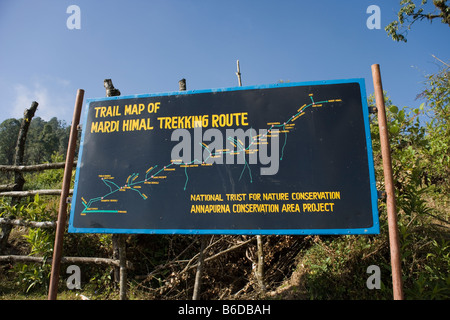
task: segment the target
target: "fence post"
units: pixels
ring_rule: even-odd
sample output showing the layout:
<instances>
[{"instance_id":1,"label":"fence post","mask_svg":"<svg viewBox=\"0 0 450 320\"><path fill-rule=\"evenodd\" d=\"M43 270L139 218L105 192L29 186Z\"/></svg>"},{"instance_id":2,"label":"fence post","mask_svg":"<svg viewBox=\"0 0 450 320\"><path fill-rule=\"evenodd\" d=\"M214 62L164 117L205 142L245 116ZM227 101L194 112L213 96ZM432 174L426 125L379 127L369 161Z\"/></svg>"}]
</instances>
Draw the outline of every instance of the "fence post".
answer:
<instances>
[{"instance_id":1,"label":"fence post","mask_svg":"<svg viewBox=\"0 0 450 320\"><path fill-rule=\"evenodd\" d=\"M259 287L261 291L261 292L265 292L266 290L264 282L264 261L263 244L263 240L261 235L257 235L257 252L258 262L257 264L256 275ZM241 88L242 84L242 83L239 60L237 60L237 70L236 74L238 78L238 84Z\"/></svg>"},{"instance_id":2,"label":"fence post","mask_svg":"<svg viewBox=\"0 0 450 320\"><path fill-rule=\"evenodd\" d=\"M238 84L241 88L242 84L241 76L240 67L239 60L237 60L237 70L236 74L238 78Z\"/></svg>"},{"instance_id":3,"label":"fence post","mask_svg":"<svg viewBox=\"0 0 450 320\"><path fill-rule=\"evenodd\" d=\"M26 138L31 121L39 104L35 101L33 101L30 108L25 110L18 136L15 152L14 161L14 165L17 166L22 165L24 156ZM11 225L6 225L1 228L0 239L0 252L1 254L4 250L11 231L12 227ZM22 173L19 171L14 171L14 184L13 191L21 191L25 182ZM16 205L19 202L18 198L13 197L11 201L12 206Z\"/></svg>"},{"instance_id":4,"label":"fence post","mask_svg":"<svg viewBox=\"0 0 450 320\"><path fill-rule=\"evenodd\" d=\"M119 267L114 267L114 281L119 283L119 300L127 300L127 287L126 289L127 281L126 256L126 240L124 235L118 234L113 234L112 237L113 255L113 259L119 259L120 262ZM111 79L104 79L104 86L106 90L106 96L109 97L116 96L120 96L121 94L120 90L114 87Z\"/></svg>"},{"instance_id":5,"label":"fence post","mask_svg":"<svg viewBox=\"0 0 450 320\"><path fill-rule=\"evenodd\" d=\"M209 239L209 235L202 235L201 237L200 235L201 246L199 254L198 262L197 267L195 278L193 293L192 299L194 300L198 300L201 292L201 287L203 271L204 261L204 250L206 246ZM178 83L179 83L179 91L186 91L187 87L186 83L186 79L182 78Z\"/></svg>"},{"instance_id":6,"label":"fence post","mask_svg":"<svg viewBox=\"0 0 450 320\"><path fill-rule=\"evenodd\" d=\"M200 295L202 278L203 273L204 259L204 250L207 244L207 242L209 238L210 237L206 235L202 235L201 237L200 235L201 246L199 254L198 262L197 267L194 284L193 294L192 299L194 300L198 300ZM182 78L178 83L179 83L179 91L186 91L187 87L186 83L186 79Z\"/></svg>"},{"instance_id":7,"label":"fence post","mask_svg":"<svg viewBox=\"0 0 450 320\"><path fill-rule=\"evenodd\" d=\"M122 234L121 234L118 239L119 243L119 260L120 276L120 280L119 284L120 290L119 299L122 300L127 300L127 276L126 255L126 236Z\"/></svg>"},{"instance_id":8,"label":"fence post","mask_svg":"<svg viewBox=\"0 0 450 320\"><path fill-rule=\"evenodd\" d=\"M203 235L200 237L201 243L201 247L200 249L198 261L196 273L194 285L193 295L192 300L199 300L202 278L204 263L204 251L206 247L210 237L209 235Z\"/></svg>"}]
</instances>

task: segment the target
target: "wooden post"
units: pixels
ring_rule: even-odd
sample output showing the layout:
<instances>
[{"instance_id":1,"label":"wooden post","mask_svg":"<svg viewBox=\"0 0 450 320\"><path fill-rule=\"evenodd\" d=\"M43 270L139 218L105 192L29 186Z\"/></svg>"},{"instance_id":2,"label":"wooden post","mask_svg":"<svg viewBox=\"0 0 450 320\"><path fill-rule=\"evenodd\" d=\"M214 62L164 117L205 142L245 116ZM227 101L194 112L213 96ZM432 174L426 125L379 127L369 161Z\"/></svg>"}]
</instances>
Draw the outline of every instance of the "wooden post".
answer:
<instances>
[{"instance_id":1,"label":"wooden post","mask_svg":"<svg viewBox=\"0 0 450 320\"><path fill-rule=\"evenodd\" d=\"M257 234L257 254L258 260L256 272L257 281L260 288L261 292L265 292L264 275L264 265L263 244L262 236ZM236 74L238 78L238 83L241 88L242 84L240 68L239 60L237 60L237 70Z\"/></svg>"},{"instance_id":2,"label":"wooden post","mask_svg":"<svg viewBox=\"0 0 450 320\"><path fill-rule=\"evenodd\" d=\"M114 281L119 283L119 300L127 300L127 292L126 288L127 280L126 257L126 240L125 235L117 234L112 234L113 259L118 259L120 262L119 267L114 267ZM114 87L111 79L104 79L104 87L106 91L106 97L120 96L121 94L120 90Z\"/></svg>"},{"instance_id":3,"label":"wooden post","mask_svg":"<svg viewBox=\"0 0 450 320\"><path fill-rule=\"evenodd\" d=\"M242 86L242 82L241 78L240 67L239 60L237 60L237 70L236 74L238 78L238 82L239 86Z\"/></svg>"},{"instance_id":4,"label":"wooden post","mask_svg":"<svg viewBox=\"0 0 450 320\"><path fill-rule=\"evenodd\" d=\"M391 156L387 123L382 83L381 79L380 68L378 64L374 64L372 67L372 72L378 117L379 131L382 157L383 161L383 167L387 200L387 209L390 249L392 274L393 288L393 296L395 300L403 300L403 294L401 268L401 264L398 227L397 222L397 215L395 193L393 178Z\"/></svg>"},{"instance_id":5,"label":"wooden post","mask_svg":"<svg viewBox=\"0 0 450 320\"><path fill-rule=\"evenodd\" d=\"M179 91L186 91L186 79L182 78L184 79L182 79L178 82L179 84Z\"/></svg>"},{"instance_id":6,"label":"wooden post","mask_svg":"<svg viewBox=\"0 0 450 320\"><path fill-rule=\"evenodd\" d=\"M264 278L264 265L263 244L262 237L261 235L257 235L257 254L258 260L256 273L258 284L262 293L265 291ZM241 88L242 84L240 68L239 60L237 60L237 70L236 74L238 78L238 83Z\"/></svg>"},{"instance_id":7,"label":"wooden post","mask_svg":"<svg viewBox=\"0 0 450 320\"><path fill-rule=\"evenodd\" d=\"M112 243L112 255L113 259L119 259L120 261L120 247L121 245L120 234L113 234L111 235ZM120 90L116 89L113 84L111 79L104 79L104 87L106 91L106 97L118 96L121 94ZM120 267L114 267L113 270L113 274L114 282L119 284L120 287Z\"/></svg>"},{"instance_id":8,"label":"wooden post","mask_svg":"<svg viewBox=\"0 0 450 320\"><path fill-rule=\"evenodd\" d=\"M193 294L193 300L198 300L199 298L201 287L201 279L203 271L204 261L204 250L206 247L209 237L208 235L204 235L200 237L201 241L201 248L199 254L198 262L197 267L195 279Z\"/></svg>"},{"instance_id":9,"label":"wooden post","mask_svg":"<svg viewBox=\"0 0 450 320\"><path fill-rule=\"evenodd\" d=\"M204 235L200 237L201 245L198 261L195 279L192 299L194 300L198 300L200 295L203 270L204 262L204 250L207 244L209 237L210 236ZM186 91L187 86L186 85L186 79L182 78L178 83L179 83L179 91Z\"/></svg>"},{"instance_id":10,"label":"wooden post","mask_svg":"<svg viewBox=\"0 0 450 320\"><path fill-rule=\"evenodd\" d=\"M24 114L18 136L15 149L14 162L14 166L21 166L23 163L26 139L29 127L36 111L38 104L36 101L33 101L29 109L25 109ZM12 226L6 225L0 228L0 254L4 251ZM14 191L22 191L25 181L23 177L22 172L18 171L14 171L14 183L12 189ZM11 207L19 203L19 198L13 196L11 202Z\"/></svg>"},{"instance_id":11,"label":"wooden post","mask_svg":"<svg viewBox=\"0 0 450 320\"><path fill-rule=\"evenodd\" d=\"M25 146L26 139L29 127L36 111L38 104L36 101L33 101L30 109L26 109L24 113L24 118L23 118L17 141L14 160L14 165L17 166L22 165L24 156ZM15 182L18 186L14 191L22 190L25 181L23 177L21 172L15 171Z\"/></svg>"},{"instance_id":12,"label":"wooden post","mask_svg":"<svg viewBox=\"0 0 450 320\"><path fill-rule=\"evenodd\" d=\"M120 245L120 234L113 234L111 235L112 245L112 258L118 260L116 259L120 260L120 249L119 251ZM114 267L113 270L113 281L120 284L120 267Z\"/></svg>"},{"instance_id":13,"label":"wooden post","mask_svg":"<svg viewBox=\"0 0 450 320\"><path fill-rule=\"evenodd\" d=\"M127 300L127 276L126 255L126 236L122 234L120 235L119 236L119 256L120 276L120 280L119 284L120 290L119 299L122 300Z\"/></svg>"},{"instance_id":14,"label":"wooden post","mask_svg":"<svg viewBox=\"0 0 450 320\"><path fill-rule=\"evenodd\" d=\"M194 300L198 300L200 295L201 290L201 286L204 262L204 250L206 246L209 236L205 235L201 236L200 235L201 246L199 254L198 262L197 267L195 278L193 293L192 299ZM179 83L179 91L186 91L187 86L186 85L186 79L182 78L178 83Z\"/></svg>"},{"instance_id":15,"label":"wooden post","mask_svg":"<svg viewBox=\"0 0 450 320\"><path fill-rule=\"evenodd\" d=\"M79 89L77 93L71 128L67 153L66 156L66 161L63 179L63 184L61 193L55 239L53 255L52 266L48 298L50 300L56 300L62 252L63 238L66 226L67 212L67 203L71 181L73 164L77 140L78 134L78 128L84 95L84 90Z\"/></svg>"},{"instance_id":16,"label":"wooden post","mask_svg":"<svg viewBox=\"0 0 450 320\"><path fill-rule=\"evenodd\" d=\"M257 254L258 260L256 273L258 282L258 284L262 293L264 293L266 290L264 282L264 261L263 244L262 237L261 235L257 235Z\"/></svg>"}]
</instances>

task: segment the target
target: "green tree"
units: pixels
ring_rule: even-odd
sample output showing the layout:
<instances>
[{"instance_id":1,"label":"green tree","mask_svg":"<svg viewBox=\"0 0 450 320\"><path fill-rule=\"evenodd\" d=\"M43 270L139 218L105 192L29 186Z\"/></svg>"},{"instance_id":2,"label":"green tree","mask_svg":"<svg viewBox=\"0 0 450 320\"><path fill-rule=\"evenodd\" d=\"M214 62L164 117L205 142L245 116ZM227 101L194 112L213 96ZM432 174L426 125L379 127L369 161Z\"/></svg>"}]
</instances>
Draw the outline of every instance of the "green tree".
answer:
<instances>
[{"instance_id":1,"label":"green tree","mask_svg":"<svg viewBox=\"0 0 450 320\"><path fill-rule=\"evenodd\" d=\"M11 165L13 164L13 161L15 152L15 148L17 140L21 122L16 119L7 119L0 124L0 164Z\"/></svg>"},{"instance_id":2,"label":"green tree","mask_svg":"<svg viewBox=\"0 0 450 320\"><path fill-rule=\"evenodd\" d=\"M40 163L43 157L43 151L39 143L42 133L44 127L46 122L39 117L35 117L31 122L27 138L25 153L25 163L30 164Z\"/></svg>"},{"instance_id":3,"label":"green tree","mask_svg":"<svg viewBox=\"0 0 450 320\"><path fill-rule=\"evenodd\" d=\"M40 137L40 140L38 142L43 153L43 157L41 160L45 161L49 161L51 157L52 154L56 152L59 148L59 140L55 133L55 132L52 127L51 124L47 123L44 127Z\"/></svg>"},{"instance_id":4,"label":"green tree","mask_svg":"<svg viewBox=\"0 0 450 320\"><path fill-rule=\"evenodd\" d=\"M426 99L426 109L428 120L426 124L427 130L428 147L425 151L425 156L427 159L427 166L429 175L427 183L436 185L442 189L443 193L449 193L450 189L450 183L448 179L450 175L450 65L440 60L442 64L438 73L429 75L426 80L426 88L418 97Z\"/></svg>"},{"instance_id":5,"label":"green tree","mask_svg":"<svg viewBox=\"0 0 450 320\"><path fill-rule=\"evenodd\" d=\"M421 0L421 4L419 6L412 0L401 0L400 3L401 7L398 13L398 20L393 21L388 25L385 28L389 36L391 36L393 40L400 42L407 42L406 36L412 25L416 22L425 20L431 22L436 19L440 19L442 23L447 24L450 28L450 8L448 0L433 0L434 10L431 10L426 6L429 0Z\"/></svg>"},{"instance_id":6,"label":"green tree","mask_svg":"<svg viewBox=\"0 0 450 320\"><path fill-rule=\"evenodd\" d=\"M35 117L31 122L27 137L24 159L24 164L33 164L42 163L46 161L50 161L52 156L56 154L66 155L68 143L70 132L70 126L67 126L65 122L54 117L47 122L39 117ZM0 164L11 165L13 162L18 134L20 127L21 119L7 119L0 124Z\"/></svg>"}]
</instances>

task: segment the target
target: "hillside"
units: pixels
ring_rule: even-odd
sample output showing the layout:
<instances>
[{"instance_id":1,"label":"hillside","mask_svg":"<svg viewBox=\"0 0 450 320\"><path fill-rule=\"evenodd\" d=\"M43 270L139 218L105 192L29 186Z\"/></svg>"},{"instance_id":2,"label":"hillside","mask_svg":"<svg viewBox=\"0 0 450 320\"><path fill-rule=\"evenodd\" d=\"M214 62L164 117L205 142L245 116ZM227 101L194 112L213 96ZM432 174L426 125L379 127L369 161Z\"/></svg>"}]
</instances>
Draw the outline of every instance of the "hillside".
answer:
<instances>
[{"instance_id":1,"label":"hillside","mask_svg":"<svg viewBox=\"0 0 450 320\"><path fill-rule=\"evenodd\" d=\"M200 299L393 299L385 200L381 199L379 205L381 234L377 235L316 236L262 236L263 279L257 275L258 253L256 236L126 235L127 259L134 267L128 271L128 295L130 299L192 299L197 262L202 240L206 244ZM397 202L404 290L406 299L431 299L444 300L450 298L449 258L450 248L449 217L450 133L449 122L450 88L448 67L443 65L440 73L428 76L425 90L419 95L425 101L419 108L397 107L386 97L386 101ZM0 299L40 299L46 297L50 269L49 260L45 263L12 262L6 259L0 261ZM47 122L38 117L31 121L23 162L29 164L63 162L70 127L54 118ZM64 283L66 263L62 270L60 284L63 299L77 299L76 292L94 299L117 299L119 291L112 266L82 265L81 290L69 291ZM34 257L52 257L54 229L13 227L1 255L28 255ZM0 217L30 221L55 221L57 216L58 196L24 197L13 203L10 197L0 197ZM65 234L64 256L113 258L113 236L106 234ZM2 165L12 165L16 141L21 119L9 119L0 124L0 161ZM24 190L56 189L61 187L63 169L52 169L43 172L23 172ZM371 128L377 185L378 190L383 190L383 177L376 115L371 115ZM380 289L368 289L369 266L379 266L381 273ZM0 181L2 185L11 184L15 174L2 171ZM373 105L373 97L369 97L369 105Z\"/></svg>"}]
</instances>

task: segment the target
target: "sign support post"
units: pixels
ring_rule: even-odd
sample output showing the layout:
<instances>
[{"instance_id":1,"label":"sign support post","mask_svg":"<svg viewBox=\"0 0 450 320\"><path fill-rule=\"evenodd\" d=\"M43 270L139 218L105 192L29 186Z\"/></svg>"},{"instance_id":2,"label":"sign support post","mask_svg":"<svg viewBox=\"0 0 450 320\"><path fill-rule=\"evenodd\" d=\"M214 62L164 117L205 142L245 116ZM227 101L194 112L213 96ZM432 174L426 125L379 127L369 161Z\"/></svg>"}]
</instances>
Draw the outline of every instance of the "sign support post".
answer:
<instances>
[{"instance_id":1,"label":"sign support post","mask_svg":"<svg viewBox=\"0 0 450 320\"><path fill-rule=\"evenodd\" d=\"M69 193L75 151L78 133L78 128L84 95L84 89L78 89L77 93L70 134L68 148L66 156L65 168L64 172L62 189L61 193L57 224L54 247L51 273L49 289L48 300L56 300L62 252L63 238L65 230L67 217L67 200Z\"/></svg>"},{"instance_id":2,"label":"sign support post","mask_svg":"<svg viewBox=\"0 0 450 320\"><path fill-rule=\"evenodd\" d=\"M380 67L377 63L371 66L374 85L374 90L377 108L379 129L381 149L383 164L383 169L385 182L385 186L387 198L387 210L389 234L393 290L393 294L394 300L403 300L403 294L401 272L401 264L399 244L399 236L397 222L397 215L395 193L393 179L392 166L386 115L383 90L380 71Z\"/></svg>"}]
</instances>

